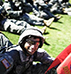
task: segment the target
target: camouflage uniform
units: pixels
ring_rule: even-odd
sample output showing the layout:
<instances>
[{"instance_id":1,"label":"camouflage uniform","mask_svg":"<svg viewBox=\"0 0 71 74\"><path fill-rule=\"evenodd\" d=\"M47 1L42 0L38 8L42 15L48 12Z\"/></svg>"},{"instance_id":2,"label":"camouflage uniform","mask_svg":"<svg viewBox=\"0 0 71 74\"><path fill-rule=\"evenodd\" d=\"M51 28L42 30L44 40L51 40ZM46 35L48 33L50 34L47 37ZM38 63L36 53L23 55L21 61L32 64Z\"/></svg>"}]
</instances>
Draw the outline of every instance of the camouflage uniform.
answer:
<instances>
[{"instance_id":1,"label":"camouflage uniform","mask_svg":"<svg viewBox=\"0 0 71 74\"><path fill-rule=\"evenodd\" d=\"M10 18L13 18L19 20L23 20L27 22L32 25L44 25L44 19L38 18L37 16L28 14L29 13L25 13L25 9L24 11L23 9L20 2L17 2L18 3L16 4L16 2L11 1L13 0L8 0L10 1L6 0L5 1L3 5L6 12ZM18 6L17 4L19 4ZM23 5L23 4L22 3L22 5Z\"/></svg>"},{"instance_id":2,"label":"camouflage uniform","mask_svg":"<svg viewBox=\"0 0 71 74\"><path fill-rule=\"evenodd\" d=\"M13 66L13 59L12 59L10 55L9 57L9 55L5 53L5 54L3 53L7 50L5 49L8 49L8 47L13 45L9 40L4 34L0 32L0 74L7 74L7 73ZM8 67L9 65L9 69ZM8 61L7 62L7 60L8 60ZM9 62L9 63L8 64L8 62ZM6 65L6 63L7 63L7 64ZM4 65L3 66L3 64L4 64ZM5 68L6 68L6 69L5 70Z\"/></svg>"},{"instance_id":3,"label":"camouflage uniform","mask_svg":"<svg viewBox=\"0 0 71 74\"><path fill-rule=\"evenodd\" d=\"M8 74L44 74L47 69L53 61L53 58L50 57L45 50L41 49L42 45L43 45L44 39L40 30L35 28L28 28L30 29L26 29L21 35L18 42L19 44L19 45L13 48L11 48L5 52L12 57L14 61L13 67L12 70L10 70ZM25 55L27 54L26 50L22 47L23 45L22 44L26 39L27 36L31 36L30 35L38 37L41 39L40 42L40 44L38 50L32 55ZM52 69L47 72L47 74L55 74L55 68ZM42 63L37 63L35 64L33 63L34 61L37 62L38 61Z\"/></svg>"},{"instance_id":4,"label":"camouflage uniform","mask_svg":"<svg viewBox=\"0 0 71 74\"><path fill-rule=\"evenodd\" d=\"M9 40L4 34L0 32L0 52L1 54L1 50L5 49L5 48L10 46L13 45ZM2 52L4 52L3 50Z\"/></svg>"},{"instance_id":5,"label":"camouflage uniform","mask_svg":"<svg viewBox=\"0 0 71 74\"><path fill-rule=\"evenodd\" d=\"M6 23L2 24L4 28L4 30L9 32L17 34L21 34L23 30L29 27L30 27L30 25L24 21L18 21L14 19L7 19L4 21L5 20L1 21Z\"/></svg>"},{"instance_id":6,"label":"camouflage uniform","mask_svg":"<svg viewBox=\"0 0 71 74\"><path fill-rule=\"evenodd\" d=\"M64 8L68 8L69 6L68 0L64 1L66 0L50 0L49 4L52 4L52 8L51 6L50 11L53 13L57 13L64 14L63 9Z\"/></svg>"},{"instance_id":7,"label":"camouflage uniform","mask_svg":"<svg viewBox=\"0 0 71 74\"><path fill-rule=\"evenodd\" d=\"M55 15L50 12L50 8L52 5L48 3L47 5L46 2L48 1L41 0L38 0L34 1L34 6L38 8L39 12L40 13L35 12L35 11L34 9L34 14L40 17L45 19L49 19L53 17L54 19L55 17L54 21L58 21L58 19Z\"/></svg>"},{"instance_id":8,"label":"camouflage uniform","mask_svg":"<svg viewBox=\"0 0 71 74\"><path fill-rule=\"evenodd\" d=\"M58 0L58 1L61 5L63 8L69 8L69 0Z\"/></svg>"},{"instance_id":9,"label":"camouflage uniform","mask_svg":"<svg viewBox=\"0 0 71 74\"><path fill-rule=\"evenodd\" d=\"M9 32L17 34L21 34L22 30L26 29L27 27L31 27L30 26L27 22L23 21L16 20L14 19L10 19L4 18L3 14L2 16L3 12L2 14L3 8L4 7L0 6L0 19L1 17L0 22L0 30L4 30Z\"/></svg>"}]
</instances>

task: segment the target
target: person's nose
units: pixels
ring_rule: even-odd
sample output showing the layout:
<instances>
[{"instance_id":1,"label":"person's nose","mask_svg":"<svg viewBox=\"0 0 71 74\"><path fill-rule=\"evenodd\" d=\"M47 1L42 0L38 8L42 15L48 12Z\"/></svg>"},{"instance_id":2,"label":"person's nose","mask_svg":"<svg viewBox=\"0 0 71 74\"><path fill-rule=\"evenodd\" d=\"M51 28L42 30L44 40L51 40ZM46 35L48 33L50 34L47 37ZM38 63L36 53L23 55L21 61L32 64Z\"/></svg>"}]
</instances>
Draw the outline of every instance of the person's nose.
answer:
<instances>
[{"instance_id":1,"label":"person's nose","mask_svg":"<svg viewBox=\"0 0 71 74\"><path fill-rule=\"evenodd\" d=\"M36 46L34 45L32 45L31 44L30 49L32 49Z\"/></svg>"}]
</instances>

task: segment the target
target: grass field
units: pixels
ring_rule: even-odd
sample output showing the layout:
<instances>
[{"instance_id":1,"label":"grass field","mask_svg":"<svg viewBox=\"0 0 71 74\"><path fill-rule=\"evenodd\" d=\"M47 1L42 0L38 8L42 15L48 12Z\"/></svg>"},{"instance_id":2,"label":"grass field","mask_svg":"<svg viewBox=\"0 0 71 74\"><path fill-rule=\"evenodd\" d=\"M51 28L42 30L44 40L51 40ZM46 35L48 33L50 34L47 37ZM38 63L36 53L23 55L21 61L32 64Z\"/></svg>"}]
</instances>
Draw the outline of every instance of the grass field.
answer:
<instances>
[{"instance_id":1,"label":"grass field","mask_svg":"<svg viewBox=\"0 0 71 74\"><path fill-rule=\"evenodd\" d=\"M46 37L46 42L50 44L49 46L45 44L44 44L42 48L46 50L52 57L56 57L59 53L71 43L71 16L69 16L65 14L64 15L58 14L62 16L62 18L57 22L53 22L51 26L50 27L49 29L47 26L46 34L44 34L44 37ZM18 43L19 35L17 35L7 32L2 31L9 39L13 44L17 44ZM36 26L41 29L42 28L44 27Z\"/></svg>"},{"instance_id":2,"label":"grass field","mask_svg":"<svg viewBox=\"0 0 71 74\"><path fill-rule=\"evenodd\" d=\"M51 56L55 57L67 46L71 43L71 26L70 21L71 23L71 17L67 15L62 15L62 18L57 22L53 22L51 26L51 28L47 28L47 33L49 34L45 34L44 37L49 37L45 40L51 45L49 46L48 46L44 44L45 45L41 48L44 48Z\"/></svg>"}]
</instances>

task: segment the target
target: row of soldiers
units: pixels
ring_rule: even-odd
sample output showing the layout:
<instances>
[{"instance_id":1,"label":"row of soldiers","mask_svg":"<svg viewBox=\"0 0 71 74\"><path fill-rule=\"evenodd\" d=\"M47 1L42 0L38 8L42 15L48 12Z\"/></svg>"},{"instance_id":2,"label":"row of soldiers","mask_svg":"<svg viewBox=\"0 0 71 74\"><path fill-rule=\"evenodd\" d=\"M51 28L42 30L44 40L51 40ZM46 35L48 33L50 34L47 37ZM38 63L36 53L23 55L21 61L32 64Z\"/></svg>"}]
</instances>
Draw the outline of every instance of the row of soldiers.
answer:
<instances>
[{"instance_id":1,"label":"row of soldiers","mask_svg":"<svg viewBox=\"0 0 71 74\"><path fill-rule=\"evenodd\" d=\"M57 15L56 16L51 12L53 8L53 6L55 10L55 7L59 8L58 6L60 6L61 4L60 5L60 0L59 1L57 0L49 0L51 1L45 0L3 0L5 1L1 1L0 4L1 5L0 8L0 18L1 16L0 23L1 25L0 26L1 30L3 30L14 33L19 34L21 34L23 30L29 27L37 25L41 26L45 26L42 28L42 33L44 33L47 27L49 27L54 20L56 22L62 17ZM66 3L68 7L69 5L67 0L67 4L66 2L65 5ZM31 12L33 12L32 14L28 14ZM65 3L62 3L61 1L62 5L63 5ZM62 8L63 9L65 7L62 7ZM56 5L57 3L57 6L55 6ZM57 10L53 11L54 12ZM61 7L60 8L61 10ZM59 9L58 10L59 12Z\"/></svg>"}]
</instances>

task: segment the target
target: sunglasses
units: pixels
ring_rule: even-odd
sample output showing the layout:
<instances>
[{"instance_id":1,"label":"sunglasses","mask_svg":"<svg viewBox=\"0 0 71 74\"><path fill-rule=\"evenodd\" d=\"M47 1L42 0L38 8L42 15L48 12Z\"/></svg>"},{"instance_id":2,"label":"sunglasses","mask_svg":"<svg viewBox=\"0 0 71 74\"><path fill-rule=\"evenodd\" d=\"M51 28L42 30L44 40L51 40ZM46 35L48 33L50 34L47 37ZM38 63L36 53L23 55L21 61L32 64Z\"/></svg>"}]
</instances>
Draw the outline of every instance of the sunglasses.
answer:
<instances>
[{"instance_id":1,"label":"sunglasses","mask_svg":"<svg viewBox=\"0 0 71 74\"><path fill-rule=\"evenodd\" d=\"M27 42L30 44L34 44L35 45L37 43L41 43L39 41L35 41L30 39L26 39L26 43Z\"/></svg>"}]
</instances>

